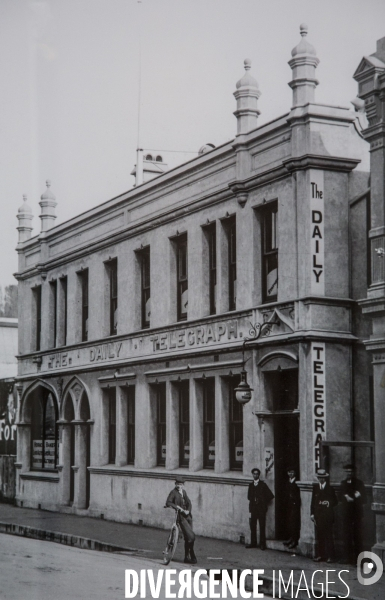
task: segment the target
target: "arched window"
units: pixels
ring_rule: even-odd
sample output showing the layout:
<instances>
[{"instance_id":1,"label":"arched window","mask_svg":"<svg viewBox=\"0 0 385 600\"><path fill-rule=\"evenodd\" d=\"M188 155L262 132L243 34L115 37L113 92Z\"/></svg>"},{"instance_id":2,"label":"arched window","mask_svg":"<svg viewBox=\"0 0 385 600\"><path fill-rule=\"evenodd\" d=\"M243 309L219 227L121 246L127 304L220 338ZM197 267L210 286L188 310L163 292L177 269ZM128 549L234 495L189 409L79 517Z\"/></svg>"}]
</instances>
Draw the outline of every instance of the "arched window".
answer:
<instances>
[{"instance_id":1,"label":"arched window","mask_svg":"<svg viewBox=\"0 0 385 600\"><path fill-rule=\"evenodd\" d=\"M156 162L162 162L162 156L158 155L156 157Z\"/></svg>"},{"instance_id":2,"label":"arched window","mask_svg":"<svg viewBox=\"0 0 385 600\"><path fill-rule=\"evenodd\" d=\"M151 154L147 154L145 158L145 160L152 161L153 159L152 155Z\"/></svg>"},{"instance_id":3,"label":"arched window","mask_svg":"<svg viewBox=\"0 0 385 600\"><path fill-rule=\"evenodd\" d=\"M57 420L57 411L53 395L46 390L39 389L32 401L31 424L31 468L38 470L54 470L57 466L58 449Z\"/></svg>"}]
</instances>

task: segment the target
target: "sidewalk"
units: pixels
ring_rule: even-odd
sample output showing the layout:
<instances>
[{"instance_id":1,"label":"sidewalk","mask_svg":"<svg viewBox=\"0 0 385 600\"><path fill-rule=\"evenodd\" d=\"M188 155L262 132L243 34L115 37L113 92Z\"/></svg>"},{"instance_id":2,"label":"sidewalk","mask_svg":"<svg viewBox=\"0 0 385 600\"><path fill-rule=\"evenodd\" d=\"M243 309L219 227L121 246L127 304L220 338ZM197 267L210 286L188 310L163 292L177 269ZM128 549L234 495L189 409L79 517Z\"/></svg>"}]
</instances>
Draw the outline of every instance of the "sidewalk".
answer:
<instances>
[{"instance_id":1,"label":"sidewalk","mask_svg":"<svg viewBox=\"0 0 385 600\"><path fill-rule=\"evenodd\" d=\"M147 527L47 511L17 507L0 503L0 533L4 533L54 541L68 545L111 552L125 552L131 555L153 560L157 562L162 561L162 553L167 537L167 531ZM385 574L377 585L363 586L358 583L355 567L348 565L315 563L310 559L275 550L245 549L241 544L197 536L195 548L198 559L198 568L209 569L264 569L264 586L259 590L266 595L272 592L273 569L277 580L280 569L286 582L292 570L294 574L294 582L299 582L302 570L301 590L296 597L301 599L309 598L305 585L306 582L311 593L311 581L314 571L320 571L313 578L317 596L322 598L320 586L315 584L326 581L326 570L329 570L329 597L340 595L346 597L347 587L338 579L338 572L347 569L341 576L350 589L349 598L361 598L367 600L383 600L385 596ZM183 568L183 542L178 544L175 559L170 566L179 569ZM285 595L282 588L281 597L292 598L291 592ZM297 591L297 585L294 585L294 598ZM276 586L276 597L278 597L278 586Z\"/></svg>"}]
</instances>

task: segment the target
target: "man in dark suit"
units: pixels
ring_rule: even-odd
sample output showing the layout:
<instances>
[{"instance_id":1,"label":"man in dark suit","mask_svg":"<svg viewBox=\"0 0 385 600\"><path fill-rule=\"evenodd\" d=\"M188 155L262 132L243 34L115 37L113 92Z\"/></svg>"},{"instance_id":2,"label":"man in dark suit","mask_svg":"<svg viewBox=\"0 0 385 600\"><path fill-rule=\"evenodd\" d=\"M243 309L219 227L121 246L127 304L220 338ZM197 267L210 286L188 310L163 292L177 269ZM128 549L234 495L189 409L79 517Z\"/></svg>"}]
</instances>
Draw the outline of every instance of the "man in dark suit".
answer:
<instances>
[{"instance_id":1,"label":"man in dark suit","mask_svg":"<svg viewBox=\"0 0 385 600\"><path fill-rule=\"evenodd\" d=\"M289 478L287 486L286 494L288 514L288 523L289 539L283 544L290 549L295 548L298 544L300 533L301 520L300 519L301 504L300 491L296 481L296 474L294 469L290 467L287 471L288 477Z\"/></svg>"},{"instance_id":2,"label":"man in dark suit","mask_svg":"<svg viewBox=\"0 0 385 600\"><path fill-rule=\"evenodd\" d=\"M266 538L265 531L266 515L269 503L274 497L274 495L266 484L266 483L260 480L260 470L257 468L253 468L251 472L253 476L254 481L249 484L248 491L248 497L249 503L251 539L250 544L246 544L246 548L257 548L257 523L259 520L260 540L260 550L266 550Z\"/></svg>"},{"instance_id":3,"label":"man in dark suit","mask_svg":"<svg viewBox=\"0 0 385 600\"><path fill-rule=\"evenodd\" d=\"M318 545L318 551L314 561L317 562L325 560L329 563L333 561L334 553L333 528L334 516L334 508L337 504L337 497L335 492L328 482L329 474L323 469L319 469L316 475L319 483L313 484L313 488L311 502L311 518L316 526L316 534Z\"/></svg>"},{"instance_id":4,"label":"man in dark suit","mask_svg":"<svg viewBox=\"0 0 385 600\"><path fill-rule=\"evenodd\" d=\"M347 563L356 564L357 558L362 549L362 528L363 506L366 502L366 493L364 483L354 475L354 465L348 464L344 466L346 477L341 483L342 507L344 554L341 562Z\"/></svg>"},{"instance_id":5,"label":"man in dark suit","mask_svg":"<svg viewBox=\"0 0 385 600\"><path fill-rule=\"evenodd\" d=\"M181 477L177 477L175 483L175 487L169 494L165 506L173 508L179 512L179 524L183 534L185 542L185 556L184 561L185 563L196 564L197 560L194 550L195 535L193 531L192 508L191 502L184 488L185 479Z\"/></svg>"}]
</instances>

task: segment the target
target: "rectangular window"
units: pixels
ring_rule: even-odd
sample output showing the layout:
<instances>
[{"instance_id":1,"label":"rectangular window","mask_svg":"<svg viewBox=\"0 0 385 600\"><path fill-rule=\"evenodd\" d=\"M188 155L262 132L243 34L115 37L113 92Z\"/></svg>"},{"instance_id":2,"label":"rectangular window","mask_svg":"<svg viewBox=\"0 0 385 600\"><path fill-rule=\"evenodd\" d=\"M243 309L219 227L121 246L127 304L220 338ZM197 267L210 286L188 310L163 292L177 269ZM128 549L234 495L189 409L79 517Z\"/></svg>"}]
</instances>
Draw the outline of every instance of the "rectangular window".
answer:
<instances>
[{"instance_id":1,"label":"rectangular window","mask_svg":"<svg viewBox=\"0 0 385 600\"><path fill-rule=\"evenodd\" d=\"M166 383L162 383L157 386L157 464L164 467L166 460Z\"/></svg>"},{"instance_id":2,"label":"rectangular window","mask_svg":"<svg viewBox=\"0 0 385 600\"><path fill-rule=\"evenodd\" d=\"M262 217L262 252L263 284L262 288L263 298L263 302L272 302L277 301L278 295L278 252L277 229L278 208L277 201L269 205L263 210Z\"/></svg>"},{"instance_id":3,"label":"rectangular window","mask_svg":"<svg viewBox=\"0 0 385 600\"><path fill-rule=\"evenodd\" d=\"M68 291L67 293L68 285L68 280L66 276L60 279L62 299L62 319L63 345L67 345L67 322L68 300Z\"/></svg>"},{"instance_id":4,"label":"rectangular window","mask_svg":"<svg viewBox=\"0 0 385 600\"><path fill-rule=\"evenodd\" d=\"M210 310L210 314L216 314L216 287L217 283L216 258L216 224L214 223L207 228L208 239L209 255L209 294Z\"/></svg>"},{"instance_id":5,"label":"rectangular window","mask_svg":"<svg viewBox=\"0 0 385 600\"><path fill-rule=\"evenodd\" d=\"M42 291L41 284L33 289L34 310L35 314L35 325L36 329L35 336L35 350L40 350L41 346L41 297Z\"/></svg>"},{"instance_id":6,"label":"rectangular window","mask_svg":"<svg viewBox=\"0 0 385 600\"><path fill-rule=\"evenodd\" d=\"M177 317L178 321L187 319L188 305L188 270L187 265L188 265L187 242L187 234L180 236L177 241Z\"/></svg>"},{"instance_id":7,"label":"rectangular window","mask_svg":"<svg viewBox=\"0 0 385 600\"><path fill-rule=\"evenodd\" d=\"M57 343L57 280L55 280L50 282L50 286L52 302L52 322L53 320L52 343L53 347L56 347Z\"/></svg>"},{"instance_id":8,"label":"rectangular window","mask_svg":"<svg viewBox=\"0 0 385 600\"><path fill-rule=\"evenodd\" d=\"M141 312L142 328L150 328L151 304L150 276L150 247L146 247L141 253Z\"/></svg>"},{"instance_id":9,"label":"rectangular window","mask_svg":"<svg viewBox=\"0 0 385 600\"><path fill-rule=\"evenodd\" d=\"M109 464L115 464L116 454L116 388L108 389L108 445L109 449L108 454L108 460Z\"/></svg>"},{"instance_id":10,"label":"rectangular window","mask_svg":"<svg viewBox=\"0 0 385 600\"><path fill-rule=\"evenodd\" d=\"M179 386L179 465L182 467L189 467L190 451L190 443L189 439L190 435L190 418L189 411L190 407L189 398L189 381L184 381Z\"/></svg>"},{"instance_id":11,"label":"rectangular window","mask_svg":"<svg viewBox=\"0 0 385 600\"><path fill-rule=\"evenodd\" d=\"M203 451L203 464L205 468L214 468L215 460L215 378L210 378L202 381L203 392L203 442L204 446Z\"/></svg>"},{"instance_id":12,"label":"rectangular window","mask_svg":"<svg viewBox=\"0 0 385 600\"><path fill-rule=\"evenodd\" d=\"M110 328L109 335L117 335L118 304L118 291L117 268L117 259L107 262L109 273L110 302Z\"/></svg>"},{"instance_id":13,"label":"rectangular window","mask_svg":"<svg viewBox=\"0 0 385 600\"><path fill-rule=\"evenodd\" d=\"M89 272L87 268L80 273L81 279L81 286L82 302L81 311L82 333L82 341L88 341L88 326L89 304Z\"/></svg>"},{"instance_id":14,"label":"rectangular window","mask_svg":"<svg viewBox=\"0 0 385 600\"><path fill-rule=\"evenodd\" d=\"M232 378L229 382L229 408L230 412L229 419L229 439L230 461L230 468L233 470L242 470L243 464L243 405L236 400L235 393L235 389L239 383L239 378Z\"/></svg>"},{"instance_id":15,"label":"rectangular window","mask_svg":"<svg viewBox=\"0 0 385 600\"><path fill-rule=\"evenodd\" d=\"M130 386L128 390L127 399L127 464L134 464L135 460L135 386Z\"/></svg>"},{"instance_id":16,"label":"rectangular window","mask_svg":"<svg viewBox=\"0 0 385 600\"><path fill-rule=\"evenodd\" d=\"M236 221L234 216L229 223L228 228L228 264L229 286L229 310L236 310L236 291L237 293L236 284L237 280L236 261Z\"/></svg>"}]
</instances>

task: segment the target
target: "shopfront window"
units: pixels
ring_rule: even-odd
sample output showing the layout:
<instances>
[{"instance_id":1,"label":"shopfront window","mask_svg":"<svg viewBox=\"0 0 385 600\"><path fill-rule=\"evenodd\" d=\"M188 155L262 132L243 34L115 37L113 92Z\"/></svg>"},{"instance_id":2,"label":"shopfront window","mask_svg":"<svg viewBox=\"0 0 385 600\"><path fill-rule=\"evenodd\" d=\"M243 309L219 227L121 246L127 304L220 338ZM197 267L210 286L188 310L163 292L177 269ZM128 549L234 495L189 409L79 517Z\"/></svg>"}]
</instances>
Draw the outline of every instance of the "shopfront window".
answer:
<instances>
[{"instance_id":1,"label":"shopfront window","mask_svg":"<svg viewBox=\"0 0 385 600\"><path fill-rule=\"evenodd\" d=\"M34 470L55 470L57 465L58 449L58 439L56 422L57 418L57 414L56 405L53 396L45 390L40 390L35 396L32 402L31 425L31 468Z\"/></svg>"},{"instance_id":2,"label":"shopfront window","mask_svg":"<svg viewBox=\"0 0 385 600\"><path fill-rule=\"evenodd\" d=\"M108 389L108 432L109 464L114 464L116 457L116 388Z\"/></svg>"},{"instance_id":3,"label":"shopfront window","mask_svg":"<svg viewBox=\"0 0 385 600\"><path fill-rule=\"evenodd\" d=\"M190 436L190 418L189 411L190 413L189 392L189 381L180 382L179 389L179 462L180 466L189 467L190 451L190 444L189 440Z\"/></svg>"},{"instance_id":4,"label":"shopfront window","mask_svg":"<svg viewBox=\"0 0 385 600\"><path fill-rule=\"evenodd\" d=\"M229 438L230 460L230 468L233 470L242 470L244 453L243 450L243 405L236 400L235 393L235 389L239 383L239 379L234 377L229 382L229 408L230 412L229 419Z\"/></svg>"},{"instance_id":5,"label":"shopfront window","mask_svg":"<svg viewBox=\"0 0 385 600\"><path fill-rule=\"evenodd\" d=\"M164 466L166 462L166 387L165 383L162 383L157 386L157 465Z\"/></svg>"},{"instance_id":6,"label":"shopfront window","mask_svg":"<svg viewBox=\"0 0 385 600\"><path fill-rule=\"evenodd\" d=\"M215 460L215 378L204 379L202 383L203 399L203 458L204 468L214 468Z\"/></svg>"},{"instance_id":7,"label":"shopfront window","mask_svg":"<svg viewBox=\"0 0 385 600\"><path fill-rule=\"evenodd\" d=\"M128 387L127 400L127 464L134 464L135 460L135 386Z\"/></svg>"}]
</instances>

